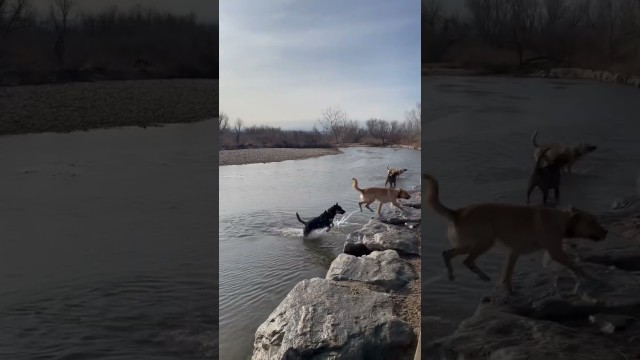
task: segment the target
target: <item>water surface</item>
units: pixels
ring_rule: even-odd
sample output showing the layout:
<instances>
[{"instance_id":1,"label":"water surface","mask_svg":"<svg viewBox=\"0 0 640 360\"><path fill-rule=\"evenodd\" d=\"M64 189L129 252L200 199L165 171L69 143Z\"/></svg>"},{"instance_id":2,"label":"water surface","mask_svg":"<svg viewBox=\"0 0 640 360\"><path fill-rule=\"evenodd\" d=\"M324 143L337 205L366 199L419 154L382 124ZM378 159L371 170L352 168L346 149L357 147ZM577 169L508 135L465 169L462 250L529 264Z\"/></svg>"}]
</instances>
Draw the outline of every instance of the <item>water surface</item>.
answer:
<instances>
[{"instance_id":1,"label":"water surface","mask_svg":"<svg viewBox=\"0 0 640 360\"><path fill-rule=\"evenodd\" d=\"M360 187L383 186L386 178L386 166L409 168L396 183L398 187L410 188L420 183L420 152L413 150L381 148L344 148L342 154L325 156L317 158L270 163L220 167L220 349L221 359L242 359L250 357L256 329L279 304L296 283L302 280L315 277L324 277L333 259L341 252L347 233L358 229L372 217L369 211L360 214L357 203L359 194L351 187L351 178L357 177ZM337 226L330 231L307 239L302 238L302 225L296 220L296 211L305 220L319 215L338 201L346 213L336 217Z\"/></svg>"},{"instance_id":2,"label":"water surface","mask_svg":"<svg viewBox=\"0 0 640 360\"><path fill-rule=\"evenodd\" d=\"M575 174L563 177L561 207L570 204L597 213L607 210L615 198L630 195L635 189L640 151L638 114L640 110L640 91L630 87L582 81L470 77L425 77L423 81L424 110L423 135L423 155L428 166L425 170L441 181L441 201L452 208L479 202L525 203L527 181L533 167L533 148L530 138L535 129L539 131L538 141L575 143L582 141L597 144L600 148L579 162L574 169ZM423 213L423 227L425 234L422 238L423 299L422 312L425 335L430 339L450 333L465 318L473 315L482 294L490 290L494 284L483 282L461 264L462 258L454 259L455 283L446 280L441 252L450 247L446 235L446 223L429 209ZM477 265L497 282L506 254L497 248L478 260ZM521 273L541 265L539 255L519 259L515 272ZM535 191L532 201L541 202L541 194Z\"/></svg>"},{"instance_id":3,"label":"water surface","mask_svg":"<svg viewBox=\"0 0 640 360\"><path fill-rule=\"evenodd\" d=\"M217 307L216 250L215 187L213 183L217 153L210 139L216 133L213 120L198 123L170 125L159 128L127 128L63 134L42 134L0 137L0 180L4 192L1 198L0 281L0 359L204 359L217 357Z\"/></svg>"}]
</instances>

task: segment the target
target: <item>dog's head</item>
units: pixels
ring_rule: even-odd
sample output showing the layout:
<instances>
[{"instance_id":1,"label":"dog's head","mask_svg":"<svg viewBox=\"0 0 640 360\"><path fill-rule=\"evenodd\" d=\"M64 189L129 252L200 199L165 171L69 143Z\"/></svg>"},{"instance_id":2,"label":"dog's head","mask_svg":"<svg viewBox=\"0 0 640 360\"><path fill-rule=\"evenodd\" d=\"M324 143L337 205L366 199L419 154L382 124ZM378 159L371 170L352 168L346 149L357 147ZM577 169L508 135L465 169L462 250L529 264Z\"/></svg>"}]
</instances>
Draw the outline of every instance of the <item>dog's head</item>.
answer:
<instances>
[{"instance_id":1,"label":"dog's head","mask_svg":"<svg viewBox=\"0 0 640 360\"><path fill-rule=\"evenodd\" d=\"M337 214L344 214L345 212L338 204L337 202L336 204L332 206L329 210L329 212Z\"/></svg>"},{"instance_id":2,"label":"dog's head","mask_svg":"<svg viewBox=\"0 0 640 360\"><path fill-rule=\"evenodd\" d=\"M410 199L411 197L411 195L406 191L402 189L401 189L399 190L398 191L397 198L406 199Z\"/></svg>"},{"instance_id":3,"label":"dog's head","mask_svg":"<svg viewBox=\"0 0 640 360\"><path fill-rule=\"evenodd\" d=\"M575 208L572 205L568 211L570 217L566 227L566 234L567 238L584 238L596 241L601 241L607 238L608 230L601 225L596 217L592 214Z\"/></svg>"}]
</instances>

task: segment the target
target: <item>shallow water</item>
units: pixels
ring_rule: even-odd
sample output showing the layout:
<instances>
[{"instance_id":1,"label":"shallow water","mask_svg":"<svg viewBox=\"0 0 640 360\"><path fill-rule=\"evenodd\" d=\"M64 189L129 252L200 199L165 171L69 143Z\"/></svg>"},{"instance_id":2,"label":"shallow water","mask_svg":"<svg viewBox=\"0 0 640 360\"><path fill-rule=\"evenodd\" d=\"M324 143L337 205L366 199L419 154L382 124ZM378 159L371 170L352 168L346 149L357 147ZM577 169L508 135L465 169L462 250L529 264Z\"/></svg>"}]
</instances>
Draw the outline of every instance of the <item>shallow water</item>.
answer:
<instances>
[{"instance_id":1,"label":"shallow water","mask_svg":"<svg viewBox=\"0 0 640 360\"><path fill-rule=\"evenodd\" d=\"M640 92L632 87L602 84L592 82L563 80L463 77L425 77L423 81L424 110L423 137L423 155L428 166L424 170L434 175L441 183L441 199L444 204L454 208L477 202L505 202L522 204L526 202L526 184L533 167L533 150L530 138L535 129L539 131L538 142L590 142L598 145L600 149L581 160L574 169L575 174L562 177L561 206L570 204L597 213L608 210L614 199L633 194L638 173L640 149L637 115L640 111ZM482 294L489 291L498 279L506 254L497 249L479 259L478 266L490 275L494 282L485 284L461 264L462 259L454 259L455 282L448 282L440 252L450 247L446 238L446 223L429 209L423 214L424 235L422 248L423 294L422 313L424 334L430 339L449 334L463 319L473 315ZM541 266L540 255L521 259L516 266L516 273ZM532 201L541 202L541 194L535 191Z\"/></svg>"},{"instance_id":2,"label":"shallow water","mask_svg":"<svg viewBox=\"0 0 640 360\"><path fill-rule=\"evenodd\" d=\"M0 201L1 220L0 264L0 359L200 359L217 357L217 295L215 234L216 220L210 216L215 210L215 187L211 185L215 174L216 152L210 138L216 133L213 120L198 123L170 125L159 128L129 128L60 134L44 134L0 137L0 180L4 191Z\"/></svg>"},{"instance_id":3,"label":"shallow water","mask_svg":"<svg viewBox=\"0 0 640 360\"><path fill-rule=\"evenodd\" d=\"M324 277L331 262L341 252L347 233L358 229L370 219L373 214L368 211L361 213L358 208L358 193L351 187L351 177L357 178L360 187L383 186L386 176L386 165L410 169L398 179L397 186L408 189L420 183L420 152L414 150L370 148L345 148L341 154L309 159L270 163L220 167L220 349L221 359L243 359L251 356L255 332L298 281L314 277ZM328 233L317 234L308 239L302 239L302 225L296 219L296 211L305 220L319 215L338 201L346 213L335 218L337 226Z\"/></svg>"}]
</instances>

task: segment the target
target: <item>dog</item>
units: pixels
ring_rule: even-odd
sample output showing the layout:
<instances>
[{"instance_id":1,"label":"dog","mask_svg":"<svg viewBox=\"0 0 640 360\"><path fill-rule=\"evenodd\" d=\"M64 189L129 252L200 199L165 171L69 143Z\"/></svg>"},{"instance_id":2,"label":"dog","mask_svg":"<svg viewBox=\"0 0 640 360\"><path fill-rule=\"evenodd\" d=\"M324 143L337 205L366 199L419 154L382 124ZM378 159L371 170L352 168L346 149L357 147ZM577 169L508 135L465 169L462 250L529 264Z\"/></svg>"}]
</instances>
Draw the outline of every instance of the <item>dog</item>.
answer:
<instances>
[{"instance_id":1,"label":"dog","mask_svg":"<svg viewBox=\"0 0 640 360\"><path fill-rule=\"evenodd\" d=\"M389 188L395 188L396 186L396 181L399 174L389 171L387 175L387 176L384 187L386 188L387 186L387 184L389 184Z\"/></svg>"},{"instance_id":2,"label":"dog","mask_svg":"<svg viewBox=\"0 0 640 360\"><path fill-rule=\"evenodd\" d=\"M396 186L396 179L402 174L408 170L408 169L405 168L401 169L392 168L390 169L388 165L387 168L387 176L384 187L386 188L386 187L388 183L390 188L395 188Z\"/></svg>"},{"instance_id":3,"label":"dog","mask_svg":"<svg viewBox=\"0 0 640 360\"><path fill-rule=\"evenodd\" d=\"M304 227L303 234L305 237L309 235L310 232L314 230L323 228L327 228L327 233L333 225L333 220L337 214L344 214L345 212L337 203L332 206L321 214L321 215L310 220L306 222L302 220L296 211L296 216L299 222L305 225Z\"/></svg>"},{"instance_id":4,"label":"dog","mask_svg":"<svg viewBox=\"0 0 640 360\"><path fill-rule=\"evenodd\" d=\"M562 165L555 162L551 162L544 166L540 166L545 155L550 149L546 148L541 154L537 161L532 175L530 176L527 193L527 206L530 202L530 197L533 191L537 187L543 192L543 204L547 203L549 190L553 188L556 202L559 200L560 174Z\"/></svg>"},{"instance_id":5,"label":"dog","mask_svg":"<svg viewBox=\"0 0 640 360\"><path fill-rule=\"evenodd\" d=\"M362 189L358 187L358 183L356 178L352 178L352 185L354 189L360 193L360 202L358 203L361 213L363 203L371 212L375 211L369 207L374 201L378 201L379 205L377 211L377 215L380 216L380 212L383 204L390 203L404 212L403 206L398 201L398 199L410 199L411 195L406 191L402 189L397 189L373 187Z\"/></svg>"},{"instance_id":6,"label":"dog","mask_svg":"<svg viewBox=\"0 0 640 360\"><path fill-rule=\"evenodd\" d=\"M409 170L405 168L400 169L394 168L392 168L390 169L388 165L387 168L388 174L395 174L398 176L399 176L405 172Z\"/></svg>"},{"instance_id":7,"label":"dog","mask_svg":"<svg viewBox=\"0 0 640 360\"><path fill-rule=\"evenodd\" d=\"M510 250L502 278L502 283L509 293L513 292L511 280L515 265L520 255L542 250L546 250L552 259L567 267L577 275L599 282L596 278L590 276L565 253L562 246L562 239L583 238L602 242L607 236L608 230L604 228L592 214L572 207L566 210L543 207L533 207L522 205L499 204L487 203L466 206L455 210L444 206L439 200L439 183L430 174L423 174L422 179L429 183L427 198L428 203L435 212L449 221L448 237L454 248L442 252L449 279L454 280L451 260L458 255L468 255L463 263L483 281L491 281L490 277L480 270L476 265L476 259L494 246L498 240Z\"/></svg>"},{"instance_id":8,"label":"dog","mask_svg":"<svg viewBox=\"0 0 640 360\"><path fill-rule=\"evenodd\" d=\"M568 173L572 173L572 168L575 162L586 155L597 150L598 146L584 142L574 146L555 144L546 144L542 145L538 144L537 139L538 132L536 130L532 136L532 141L534 148L534 158L536 163L540 157L544 158L545 162L554 162L562 166ZM544 157L542 156L542 152L547 149L549 150Z\"/></svg>"}]
</instances>

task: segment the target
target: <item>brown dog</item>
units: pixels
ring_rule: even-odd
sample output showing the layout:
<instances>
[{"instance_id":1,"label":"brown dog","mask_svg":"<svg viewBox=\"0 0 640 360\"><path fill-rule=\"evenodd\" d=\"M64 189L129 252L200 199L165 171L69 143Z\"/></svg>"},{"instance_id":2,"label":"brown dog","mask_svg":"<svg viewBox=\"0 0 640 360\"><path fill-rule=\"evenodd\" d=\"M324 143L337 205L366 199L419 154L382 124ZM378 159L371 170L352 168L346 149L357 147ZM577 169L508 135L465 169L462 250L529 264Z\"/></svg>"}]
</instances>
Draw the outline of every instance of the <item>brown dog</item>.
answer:
<instances>
[{"instance_id":1,"label":"brown dog","mask_svg":"<svg viewBox=\"0 0 640 360\"><path fill-rule=\"evenodd\" d=\"M583 143L573 146L554 144L545 144L541 145L537 143L537 131L535 131L532 137L532 142L535 149L534 152L534 158L536 162L542 157L546 163L555 163L562 166L570 173L575 162L586 155L596 150L598 146L587 143ZM542 154L546 151L546 154Z\"/></svg>"},{"instance_id":2,"label":"brown dog","mask_svg":"<svg viewBox=\"0 0 640 360\"><path fill-rule=\"evenodd\" d=\"M405 168L401 169L393 168L390 169L388 165L387 167L388 175L390 175L394 174L397 176L399 176L405 172L409 170Z\"/></svg>"},{"instance_id":3,"label":"brown dog","mask_svg":"<svg viewBox=\"0 0 640 360\"><path fill-rule=\"evenodd\" d=\"M410 194L406 191L401 189L395 190L397 189L373 187L362 189L358 187L357 179L353 178L352 183L353 188L360 193L360 201L358 204L362 213L362 207L363 203L371 212L375 211L368 206L375 201L380 202L377 211L378 216L379 216L383 204L388 203L392 204L404 212L403 206L398 201L398 199L410 199Z\"/></svg>"},{"instance_id":4,"label":"brown dog","mask_svg":"<svg viewBox=\"0 0 640 360\"><path fill-rule=\"evenodd\" d=\"M408 170L408 169L405 168L401 169L392 168L390 169L388 165L387 168L387 176L384 187L386 188L386 187L388 183L390 188L395 188L396 184L396 181L399 176Z\"/></svg>"},{"instance_id":5,"label":"brown dog","mask_svg":"<svg viewBox=\"0 0 640 360\"><path fill-rule=\"evenodd\" d=\"M483 281L490 281L490 277L480 270L475 263L476 259L495 245L496 241L503 243L510 251L502 277L502 284L512 293L511 277L517 260L520 255L540 250L546 250L552 259L566 266L576 274L596 281L571 260L562 248L562 240L566 238L585 238L597 241L604 240L609 232L601 226L594 215L574 208L567 210L504 204L483 204L471 205L454 210L446 207L439 201L439 184L431 175L423 174L423 179L429 183L429 191L426 199L435 212L449 220L448 238L454 247L442 253L450 280L454 279L451 259L458 255L468 255L463 263Z\"/></svg>"}]
</instances>

